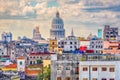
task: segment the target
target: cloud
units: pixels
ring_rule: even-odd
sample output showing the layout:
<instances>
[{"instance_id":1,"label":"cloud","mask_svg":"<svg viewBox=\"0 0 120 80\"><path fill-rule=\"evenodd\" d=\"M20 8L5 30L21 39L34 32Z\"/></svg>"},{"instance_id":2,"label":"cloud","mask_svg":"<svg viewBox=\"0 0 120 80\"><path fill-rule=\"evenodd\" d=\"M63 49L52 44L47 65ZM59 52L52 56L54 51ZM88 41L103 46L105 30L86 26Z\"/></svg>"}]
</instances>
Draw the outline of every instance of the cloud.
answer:
<instances>
[{"instance_id":1,"label":"cloud","mask_svg":"<svg viewBox=\"0 0 120 80\"><path fill-rule=\"evenodd\" d=\"M18 29L22 26L23 29L27 27L26 26L29 28L28 30L32 31L31 27L34 27L39 24L42 30L41 32L45 37L49 37L49 28L50 30L52 20L55 16L56 11L59 11L61 17L64 21L66 32L67 35L69 35L71 28L74 27L75 29L75 34L78 36L84 35L85 36L88 31L88 33L92 32L97 33L97 28L103 28L104 25L107 24L118 27L120 24L119 25L120 19L120 2L119 0L113 1L115 0L45 0L10 0L12 1L6 0L0 0L0 21L4 20L0 26L1 27L2 25L14 28L16 27L16 28L14 32L17 36L17 32L19 32L18 36L20 33L21 32L16 30ZM0 31L4 31L5 29L10 30L8 29L13 30L7 27ZM32 32L30 35L28 32L24 30L28 35L30 37L31 34L32 36ZM10 23L6 25L5 19L8 22ZM47 32L46 30L47 28ZM23 24L24 23L26 24ZM82 34L83 33L85 34Z\"/></svg>"}]
</instances>

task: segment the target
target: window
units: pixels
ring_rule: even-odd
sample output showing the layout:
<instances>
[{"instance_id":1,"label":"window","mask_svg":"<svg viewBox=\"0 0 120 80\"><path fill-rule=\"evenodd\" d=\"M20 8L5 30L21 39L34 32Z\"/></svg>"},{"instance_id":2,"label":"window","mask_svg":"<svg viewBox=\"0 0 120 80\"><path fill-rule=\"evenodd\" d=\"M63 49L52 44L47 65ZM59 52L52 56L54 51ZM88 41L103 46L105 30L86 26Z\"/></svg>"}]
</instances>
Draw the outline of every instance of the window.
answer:
<instances>
[{"instance_id":1,"label":"window","mask_svg":"<svg viewBox=\"0 0 120 80\"><path fill-rule=\"evenodd\" d=\"M115 71L114 67L110 67L112 68L109 68L109 72L114 72Z\"/></svg>"},{"instance_id":2,"label":"window","mask_svg":"<svg viewBox=\"0 0 120 80\"><path fill-rule=\"evenodd\" d=\"M93 71L97 71L97 67L93 67L92 70Z\"/></svg>"},{"instance_id":3,"label":"window","mask_svg":"<svg viewBox=\"0 0 120 80\"><path fill-rule=\"evenodd\" d=\"M89 80L87 78L83 78L83 80Z\"/></svg>"},{"instance_id":4,"label":"window","mask_svg":"<svg viewBox=\"0 0 120 80\"><path fill-rule=\"evenodd\" d=\"M83 67L83 71L87 71L89 69L87 67Z\"/></svg>"},{"instance_id":5,"label":"window","mask_svg":"<svg viewBox=\"0 0 120 80\"><path fill-rule=\"evenodd\" d=\"M107 71L107 68L106 67L102 67L102 71Z\"/></svg>"},{"instance_id":6,"label":"window","mask_svg":"<svg viewBox=\"0 0 120 80\"><path fill-rule=\"evenodd\" d=\"M102 80L108 80L106 78L102 78Z\"/></svg>"},{"instance_id":7,"label":"window","mask_svg":"<svg viewBox=\"0 0 120 80\"><path fill-rule=\"evenodd\" d=\"M66 67L66 70L70 70L70 67Z\"/></svg>"},{"instance_id":8,"label":"window","mask_svg":"<svg viewBox=\"0 0 120 80\"><path fill-rule=\"evenodd\" d=\"M22 61L20 61L20 65L22 65Z\"/></svg>"},{"instance_id":9,"label":"window","mask_svg":"<svg viewBox=\"0 0 120 80\"><path fill-rule=\"evenodd\" d=\"M97 80L97 78L93 78L92 80Z\"/></svg>"},{"instance_id":10,"label":"window","mask_svg":"<svg viewBox=\"0 0 120 80\"><path fill-rule=\"evenodd\" d=\"M32 61L30 61L30 64L32 64Z\"/></svg>"},{"instance_id":11,"label":"window","mask_svg":"<svg viewBox=\"0 0 120 80\"><path fill-rule=\"evenodd\" d=\"M52 42L52 45L54 45L54 42Z\"/></svg>"},{"instance_id":12,"label":"window","mask_svg":"<svg viewBox=\"0 0 120 80\"><path fill-rule=\"evenodd\" d=\"M59 66L58 65L57 70L60 70L63 69Z\"/></svg>"},{"instance_id":13,"label":"window","mask_svg":"<svg viewBox=\"0 0 120 80\"><path fill-rule=\"evenodd\" d=\"M66 77L66 80L70 80L70 77Z\"/></svg>"},{"instance_id":14,"label":"window","mask_svg":"<svg viewBox=\"0 0 120 80\"><path fill-rule=\"evenodd\" d=\"M62 78L61 77L57 77L57 80L62 80Z\"/></svg>"},{"instance_id":15,"label":"window","mask_svg":"<svg viewBox=\"0 0 120 80\"><path fill-rule=\"evenodd\" d=\"M110 78L110 80L116 80L114 78Z\"/></svg>"},{"instance_id":16,"label":"window","mask_svg":"<svg viewBox=\"0 0 120 80\"><path fill-rule=\"evenodd\" d=\"M74 43L77 44L77 42Z\"/></svg>"},{"instance_id":17,"label":"window","mask_svg":"<svg viewBox=\"0 0 120 80\"><path fill-rule=\"evenodd\" d=\"M75 49L78 47L74 46Z\"/></svg>"},{"instance_id":18,"label":"window","mask_svg":"<svg viewBox=\"0 0 120 80\"><path fill-rule=\"evenodd\" d=\"M67 44L67 42L63 43L66 44Z\"/></svg>"},{"instance_id":19,"label":"window","mask_svg":"<svg viewBox=\"0 0 120 80\"><path fill-rule=\"evenodd\" d=\"M69 43L72 44L72 42Z\"/></svg>"}]
</instances>

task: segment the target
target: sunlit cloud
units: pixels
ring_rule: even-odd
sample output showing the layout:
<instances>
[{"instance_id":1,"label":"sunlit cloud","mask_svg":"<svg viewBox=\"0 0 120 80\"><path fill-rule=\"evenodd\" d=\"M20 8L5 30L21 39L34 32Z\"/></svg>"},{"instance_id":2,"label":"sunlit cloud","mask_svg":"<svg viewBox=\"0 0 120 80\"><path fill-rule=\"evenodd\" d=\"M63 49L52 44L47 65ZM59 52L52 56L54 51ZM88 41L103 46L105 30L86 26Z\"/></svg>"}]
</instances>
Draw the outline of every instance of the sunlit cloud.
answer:
<instances>
[{"instance_id":1,"label":"sunlit cloud","mask_svg":"<svg viewBox=\"0 0 120 80\"><path fill-rule=\"evenodd\" d=\"M114 27L119 27L120 23L120 2L119 0L113 1L115 0L0 0L0 22L1 20L0 28L0 32L9 31L13 32L14 39L15 39L19 36L26 36L32 38L32 29L39 25L40 29L41 29L41 33L45 38L49 38L49 29L51 28L51 24L52 20L55 16L56 11L60 11L60 15L64 22L66 31L66 36L69 35L72 27L74 28L75 34L77 36L86 36L90 33L95 32L92 34L97 34L97 29L99 28L103 28L105 24L108 24ZM25 32L25 34L22 32L23 31ZM22 28L23 30L21 30Z\"/></svg>"}]
</instances>

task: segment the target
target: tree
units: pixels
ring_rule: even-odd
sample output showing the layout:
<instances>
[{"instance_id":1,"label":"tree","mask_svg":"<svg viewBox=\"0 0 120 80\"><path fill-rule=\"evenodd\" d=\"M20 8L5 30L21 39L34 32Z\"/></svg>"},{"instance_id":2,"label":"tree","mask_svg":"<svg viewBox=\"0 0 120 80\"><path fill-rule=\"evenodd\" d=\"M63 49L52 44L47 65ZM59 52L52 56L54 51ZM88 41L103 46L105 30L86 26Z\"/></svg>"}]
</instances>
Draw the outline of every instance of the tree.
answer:
<instances>
[{"instance_id":1,"label":"tree","mask_svg":"<svg viewBox=\"0 0 120 80\"><path fill-rule=\"evenodd\" d=\"M40 64L44 62L40 59L38 59L37 62L37 64Z\"/></svg>"},{"instance_id":2,"label":"tree","mask_svg":"<svg viewBox=\"0 0 120 80\"><path fill-rule=\"evenodd\" d=\"M38 78L37 80L43 80L44 76L42 73L39 73Z\"/></svg>"},{"instance_id":3,"label":"tree","mask_svg":"<svg viewBox=\"0 0 120 80\"><path fill-rule=\"evenodd\" d=\"M50 65L47 67L48 66L44 67L43 68L43 73L40 73L38 76L38 80L44 80L42 79L46 80L50 80L50 74L51 76L50 72L51 74Z\"/></svg>"}]
</instances>

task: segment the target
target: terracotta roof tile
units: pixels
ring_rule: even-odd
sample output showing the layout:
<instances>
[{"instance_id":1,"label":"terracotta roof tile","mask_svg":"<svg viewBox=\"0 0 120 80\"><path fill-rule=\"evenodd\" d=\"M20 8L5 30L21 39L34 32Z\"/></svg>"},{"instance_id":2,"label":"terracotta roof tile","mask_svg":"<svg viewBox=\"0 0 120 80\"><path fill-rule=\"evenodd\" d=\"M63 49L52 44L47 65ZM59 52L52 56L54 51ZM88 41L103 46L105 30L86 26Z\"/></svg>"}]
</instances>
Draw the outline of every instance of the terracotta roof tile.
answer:
<instances>
[{"instance_id":1,"label":"terracotta roof tile","mask_svg":"<svg viewBox=\"0 0 120 80\"><path fill-rule=\"evenodd\" d=\"M17 64L11 64L6 66L4 67L6 68L17 68Z\"/></svg>"}]
</instances>

